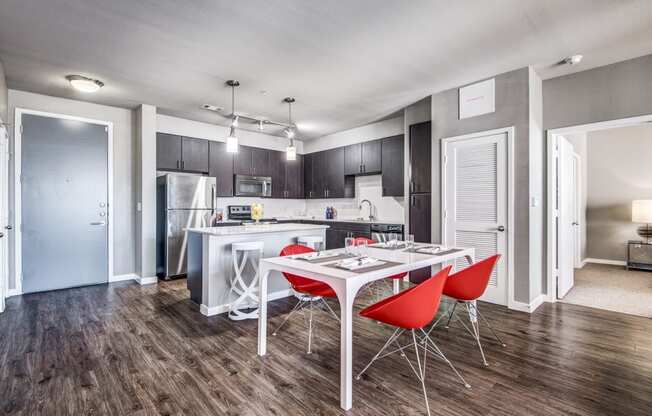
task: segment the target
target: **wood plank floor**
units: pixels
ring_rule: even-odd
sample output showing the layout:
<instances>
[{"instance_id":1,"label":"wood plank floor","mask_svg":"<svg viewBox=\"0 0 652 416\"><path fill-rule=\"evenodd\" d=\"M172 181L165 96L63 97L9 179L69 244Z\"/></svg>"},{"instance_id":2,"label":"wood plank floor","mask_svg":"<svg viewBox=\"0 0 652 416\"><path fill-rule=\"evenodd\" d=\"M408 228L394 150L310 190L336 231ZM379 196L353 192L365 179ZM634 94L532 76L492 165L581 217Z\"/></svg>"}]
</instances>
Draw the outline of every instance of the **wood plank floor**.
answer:
<instances>
[{"instance_id":1,"label":"wood plank floor","mask_svg":"<svg viewBox=\"0 0 652 416\"><path fill-rule=\"evenodd\" d=\"M189 300L184 280L142 286L129 282L36 294L8 299L8 308L0 317L0 414L17 415L342 415L339 405L339 331L335 320L323 313L317 317L314 354L305 355L306 335L303 319L298 315L277 337L270 337L267 357L256 357L256 321L232 322L222 316L203 318ZM430 360L427 381L432 415L652 415L652 320L567 304L544 305L532 316L485 304L480 305L508 345L504 349L487 338L484 345L490 367L484 368L472 340L458 326L435 333L440 346L473 387L466 391L443 363ZM421 389L406 363L395 355L377 362L354 386L354 408L347 415L425 415ZM358 317L354 325L354 369L358 370L375 354L392 331L388 328ZM279 300L270 305L271 327L277 325L294 304L289 300ZM364 297L357 306L365 306Z\"/></svg>"}]
</instances>

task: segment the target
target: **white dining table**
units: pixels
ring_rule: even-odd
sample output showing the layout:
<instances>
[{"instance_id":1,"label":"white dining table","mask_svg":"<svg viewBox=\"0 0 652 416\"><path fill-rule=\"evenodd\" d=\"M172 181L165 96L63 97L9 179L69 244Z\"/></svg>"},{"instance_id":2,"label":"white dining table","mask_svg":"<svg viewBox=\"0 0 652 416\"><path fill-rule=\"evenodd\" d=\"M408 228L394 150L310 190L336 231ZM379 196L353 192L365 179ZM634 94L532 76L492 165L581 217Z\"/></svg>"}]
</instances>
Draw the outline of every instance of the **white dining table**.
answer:
<instances>
[{"instance_id":1,"label":"white dining table","mask_svg":"<svg viewBox=\"0 0 652 416\"><path fill-rule=\"evenodd\" d=\"M260 297L258 339L258 356L264 356L267 351L267 282L269 274L273 271L287 272L327 283L336 293L340 306L341 339L340 360L340 407L345 410L352 409L352 385L353 381L352 364L352 338L353 306L355 298L359 291L365 284L394 275L436 265L453 262L459 258L465 258L469 265L475 262L475 252L473 248L457 248L458 251L439 255L415 253L404 250L391 250L369 246L366 250L366 256L396 264L386 268L373 270L361 273L327 266L338 260L316 264L305 260L291 258L294 256L266 258L262 259L259 266L260 276ZM327 250L327 252L344 252L344 249ZM442 252L452 248L441 248Z\"/></svg>"}]
</instances>

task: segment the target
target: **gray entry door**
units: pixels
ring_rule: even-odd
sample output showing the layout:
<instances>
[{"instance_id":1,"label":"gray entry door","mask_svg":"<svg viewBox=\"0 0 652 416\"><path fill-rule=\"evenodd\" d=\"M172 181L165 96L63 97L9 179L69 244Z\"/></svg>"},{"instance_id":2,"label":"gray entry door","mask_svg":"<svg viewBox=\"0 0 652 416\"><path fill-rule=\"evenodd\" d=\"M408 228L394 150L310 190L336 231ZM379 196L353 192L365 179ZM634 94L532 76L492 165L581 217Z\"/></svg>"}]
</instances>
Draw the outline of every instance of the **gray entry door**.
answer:
<instances>
[{"instance_id":1,"label":"gray entry door","mask_svg":"<svg viewBox=\"0 0 652 416\"><path fill-rule=\"evenodd\" d=\"M84 122L27 114L22 114L21 182L22 246L22 293L36 292L108 282L108 134L106 126Z\"/></svg>"}]
</instances>

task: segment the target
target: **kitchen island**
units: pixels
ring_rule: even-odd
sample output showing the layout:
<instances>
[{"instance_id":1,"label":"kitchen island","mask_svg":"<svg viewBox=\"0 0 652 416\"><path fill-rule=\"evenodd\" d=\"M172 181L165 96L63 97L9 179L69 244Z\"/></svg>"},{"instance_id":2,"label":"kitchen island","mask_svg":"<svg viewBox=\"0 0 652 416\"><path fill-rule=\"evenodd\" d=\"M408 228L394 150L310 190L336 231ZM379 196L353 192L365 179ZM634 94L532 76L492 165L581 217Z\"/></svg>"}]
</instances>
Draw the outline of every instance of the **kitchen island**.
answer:
<instances>
[{"instance_id":1,"label":"kitchen island","mask_svg":"<svg viewBox=\"0 0 652 416\"><path fill-rule=\"evenodd\" d=\"M231 245L237 242L260 241L264 243L264 257L277 257L284 246L296 243L298 236L318 235L325 239L325 230L330 227L325 225L290 223L271 224L211 227L187 229L188 242L187 249L187 284L193 301L200 305L200 311L203 315L210 316L227 312L231 302L237 297L230 294L230 282L234 272ZM268 279L268 299L273 300L291 295L290 286L280 273L274 273Z\"/></svg>"}]
</instances>

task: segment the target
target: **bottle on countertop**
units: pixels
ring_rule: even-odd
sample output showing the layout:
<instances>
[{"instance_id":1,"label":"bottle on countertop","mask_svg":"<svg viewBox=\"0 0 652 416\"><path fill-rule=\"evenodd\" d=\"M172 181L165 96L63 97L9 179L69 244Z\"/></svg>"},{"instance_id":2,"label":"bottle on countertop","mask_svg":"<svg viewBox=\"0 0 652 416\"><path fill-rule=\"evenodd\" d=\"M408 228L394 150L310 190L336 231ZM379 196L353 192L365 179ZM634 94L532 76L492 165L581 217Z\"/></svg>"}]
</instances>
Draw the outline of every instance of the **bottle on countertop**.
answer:
<instances>
[{"instance_id":1,"label":"bottle on countertop","mask_svg":"<svg viewBox=\"0 0 652 416\"><path fill-rule=\"evenodd\" d=\"M337 219L337 210L333 207L331 207L331 219Z\"/></svg>"},{"instance_id":2,"label":"bottle on countertop","mask_svg":"<svg viewBox=\"0 0 652 416\"><path fill-rule=\"evenodd\" d=\"M330 218L331 214L330 207L327 206L326 208L325 217L327 219L332 219Z\"/></svg>"}]
</instances>

